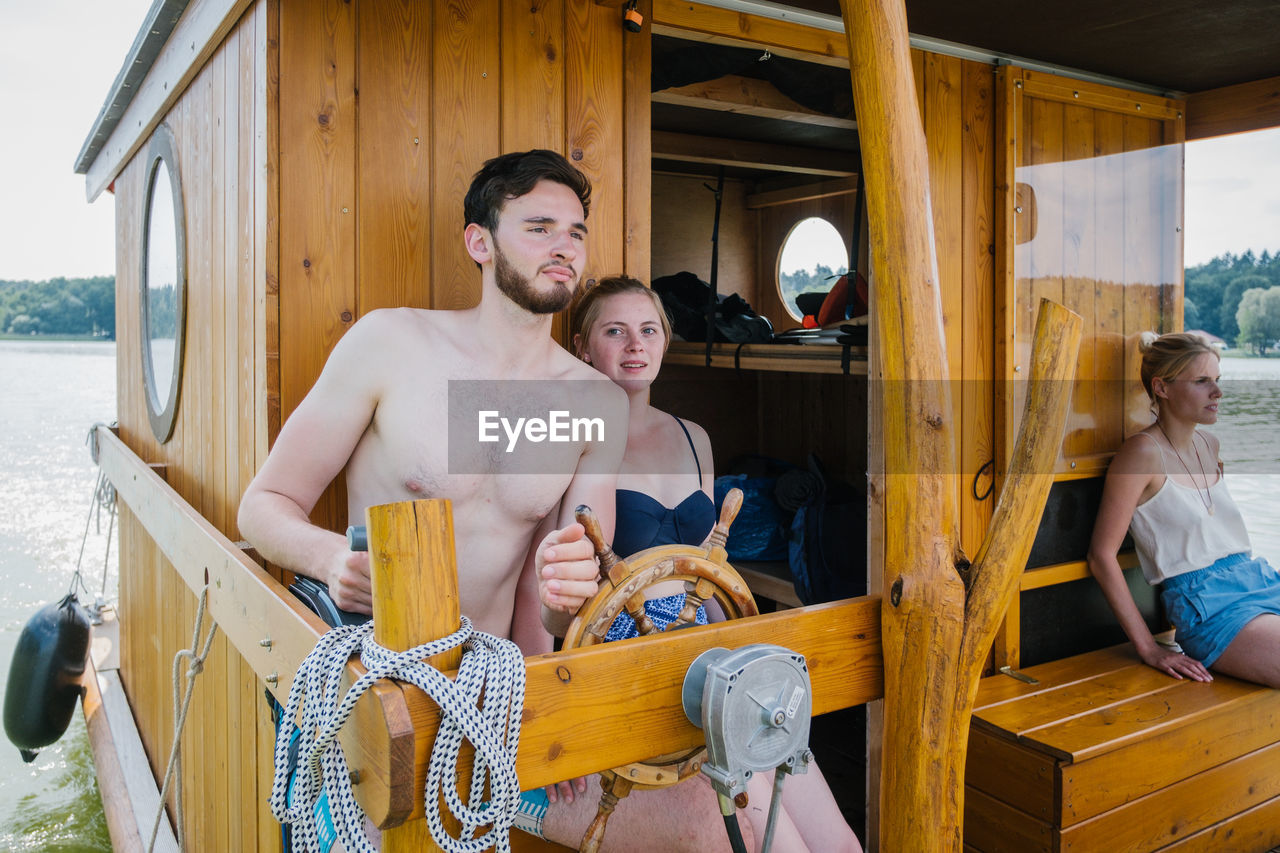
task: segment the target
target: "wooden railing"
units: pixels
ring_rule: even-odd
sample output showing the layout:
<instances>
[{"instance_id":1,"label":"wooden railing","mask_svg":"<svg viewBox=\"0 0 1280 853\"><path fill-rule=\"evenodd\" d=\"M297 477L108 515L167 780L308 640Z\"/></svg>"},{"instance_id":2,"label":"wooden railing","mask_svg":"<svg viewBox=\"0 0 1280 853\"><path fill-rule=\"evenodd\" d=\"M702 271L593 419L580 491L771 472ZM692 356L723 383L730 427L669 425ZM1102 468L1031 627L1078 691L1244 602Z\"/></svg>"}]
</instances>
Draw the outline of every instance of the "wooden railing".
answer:
<instances>
[{"instance_id":1,"label":"wooden railing","mask_svg":"<svg viewBox=\"0 0 1280 853\"><path fill-rule=\"evenodd\" d=\"M778 644L805 655L810 670L815 715L860 704L883 696L879 598L867 597L695 628L626 642L526 658L527 682L518 770L522 786L528 789L702 743L702 732L686 720L679 695L684 674L695 657L709 647L735 648L758 640ZM265 571L190 506L112 432L99 427L100 464L117 491L194 593L208 586L208 612L257 674L283 702L298 666L326 627ZM386 829L421 815L426 763L438 724L438 709L418 689L384 681L359 705L342 741L356 779L356 798L375 824ZM452 542L441 542L442 524L421 523L421 517L447 511L447 502L422 501L370 509L371 559L375 572L375 624L404 620L413 610L449 598L450 590L424 578L448 577L456 600L456 569L451 565ZM377 595L378 572L433 591L414 604L401 595ZM377 530L396 530L416 537L415 547L383 548ZM388 526L374 516L388 511L408 521ZM363 669L354 660L347 669L352 681Z\"/></svg>"}]
</instances>

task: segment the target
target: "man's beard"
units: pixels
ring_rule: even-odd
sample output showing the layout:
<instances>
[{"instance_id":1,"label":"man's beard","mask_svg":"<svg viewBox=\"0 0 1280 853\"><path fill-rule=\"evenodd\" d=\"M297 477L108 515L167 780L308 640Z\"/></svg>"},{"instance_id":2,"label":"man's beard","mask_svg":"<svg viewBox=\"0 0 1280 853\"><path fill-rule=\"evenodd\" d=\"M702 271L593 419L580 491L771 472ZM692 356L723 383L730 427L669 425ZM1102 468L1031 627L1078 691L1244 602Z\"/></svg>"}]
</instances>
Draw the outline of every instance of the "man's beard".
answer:
<instances>
[{"instance_id":1,"label":"man's beard","mask_svg":"<svg viewBox=\"0 0 1280 853\"><path fill-rule=\"evenodd\" d=\"M564 310L572 299L576 283L558 283L555 288L547 292L540 292L533 287L530 279L523 277L507 259L495 240L494 252L495 260L495 278L500 291L517 305L533 314L553 314Z\"/></svg>"}]
</instances>

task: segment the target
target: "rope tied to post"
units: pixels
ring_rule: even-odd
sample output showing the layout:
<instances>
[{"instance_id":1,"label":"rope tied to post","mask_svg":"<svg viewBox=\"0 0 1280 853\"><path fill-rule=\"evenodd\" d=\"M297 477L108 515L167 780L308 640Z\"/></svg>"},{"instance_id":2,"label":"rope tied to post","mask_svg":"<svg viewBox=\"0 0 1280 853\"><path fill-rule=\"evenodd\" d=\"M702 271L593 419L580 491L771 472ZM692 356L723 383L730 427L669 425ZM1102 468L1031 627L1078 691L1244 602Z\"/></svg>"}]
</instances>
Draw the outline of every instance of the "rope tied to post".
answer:
<instances>
[{"instance_id":1,"label":"rope tied to post","mask_svg":"<svg viewBox=\"0 0 1280 853\"><path fill-rule=\"evenodd\" d=\"M217 622L212 620L201 645L201 632L207 607L209 586L207 582L199 593L197 610L194 622L191 647L176 652L172 665L174 727L173 742L147 847L148 853L154 849L170 786L174 790L175 834L179 850L185 850L185 824L182 780L181 739L188 716L196 679L203 671L204 663L210 653L218 627ZM184 675L182 668L183 661L189 661L185 674L185 689L179 688Z\"/></svg>"},{"instance_id":2,"label":"rope tied to post","mask_svg":"<svg viewBox=\"0 0 1280 853\"><path fill-rule=\"evenodd\" d=\"M516 644L475 629L464 615L458 632L397 654L373 641L373 624L335 627L326 633L303 661L290 688L275 746L275 770L270 801L273 814L279 822L292 824L295 849L320 850L315 810L320 797L327 795L338 836L348 851L375 851L364 830L364 815L354 798L348 765L336 737L361 695L378 679L394 678L417 685L441 708L441 721L428 766L424 807L432 838L446 853L474 853L495 848L502 853L510 850L508 834L518 811L520 789L515 768L525 687L524 659ZM476 747L468 800L464 804L455 783L461 747L464 738ZM464 653L454 682L424 661L461 645ZM358 648L366 671L339 700L338 691L347 662ZM439 806L440 796L462 828L456 839L445 831ZM299 740L297 771L290 785L289 746L296 730ZM475 832L487 825L493 828L478 837Z\"/></svg>"}]
</instances>

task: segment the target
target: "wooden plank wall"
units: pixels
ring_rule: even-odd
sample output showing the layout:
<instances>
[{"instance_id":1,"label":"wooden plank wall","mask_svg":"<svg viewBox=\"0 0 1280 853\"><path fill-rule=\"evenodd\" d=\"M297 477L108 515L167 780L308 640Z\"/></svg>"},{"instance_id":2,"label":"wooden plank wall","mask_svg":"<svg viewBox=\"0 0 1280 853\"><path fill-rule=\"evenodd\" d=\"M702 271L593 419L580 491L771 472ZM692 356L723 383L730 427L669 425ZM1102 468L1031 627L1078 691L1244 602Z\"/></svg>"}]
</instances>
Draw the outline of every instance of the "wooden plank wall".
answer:
<instances>
[{"instance_id":1,"label":"wooden plank wall","mask_svg":"<svg viewBox=\"0 0 1280 853\"><path fill-rule=\"evenodd\" d=\"M652 177L652 207L653 211L651 256L652 274L656 278L684 271L692 272L704 281L710 282L711 240L714 223L714 193L705 187L715 187L715 176L657 174ZM774 318L761 307L756 247L760 242L760 223L756 212L746 208L746 197L753 188L742 179L726 179L722 199L717 266L717 289L721 294L737 293L768 317Z\"/></svg>"},{"instance_id":2,"label":"wooden plank wall","mask_svg":"<svg viewBox=\"0 0 1280 853\"><path fill-rule=\"evenodd\" d=\"M981 470L994 456L994 398L993 389L995 332L993 247L994 241L994 77L991 65L915 50L911 51L928 150L935 240L956 437L957 489L962 547L974 557L989 523L994 499L979 501L974 495L975 478L980 494L991 481Z\"/></svg>"},{"instance_id":3,"label":"wooden plank wall","mask_svg":"<svg viewBox=\"0 0 1280 853\"><path fill-rule=\"evenodd\" d=\"M1147 330L1162 332L1182 328L1182 172L1183 110L1180 102L1009 67L1000 71L1001 115L997 218L1003 223L995 310L1002 319L997 358L1003 384L996 420L998 438L997 468L1004 469L1020 419L1024 387L1020 372L1029 362L1030 336L1039 299L1050 298L1081 314L1084 324L1073 397L1056 474L1059 479L1100 476L1124 437L1152 422L1148 402L1137 380L1139 334ZM996 643L996 663L1017 666L1020 655L1020 598L1014 598ZM1085 578L1083 563L1074 563L1062 580Z\"/></svg>"},{"instance_id":4,"label":"wooden plank wall","mask_svg":"<svg viewBox=\"0 0 1280 853\"><path fill-rule=\"evenodd\" d=\"M350 2L321 0L282 6L279 49L280 153L279 398L270 436L309 390L336 341L360 316L379 307L405 305L443 309L467 308L478 301L480 277L462 246L462 199L473 175L486 159L507 151L543 147L561 151L593 180L590 253L583 278L622 271L648 278L648 75L630 66L648 59L648 33L625 34L617 8L565 0L533 4L502 0ZM336 487L318 504L312 519L335 529L346 525L345 496Z\"/></svg>"},{"instance_id":5,"label":"wooden plank wall","mask_svg":"<svg viewBox=\"0 0 1280 853\"><path fill-rule=\"evenodd\" d=\"M1182 109L1179 102L1024 71L1015 73L1018 118L1014 122L1019 214L1014 259L1014 365L1024 365L1036 305L1041 297L1057 300L1084 316L1085 326L1072 410L1059 471L1066 476L1098 475L1126 435L1151 423L1145 400L1137 383L1136 338L1143 331L1167 332L1181 325ZM1014 424L1018 411L1007 413Z\"/></svg>"},{"instance_id":6,"label":"wooden plank wall","mask_svg":"<svg viewBox=\"0 0 1280 853\"><path fill-rule=\"evenodd\" d=\"M116 179L117 241L118 416L122 438L144 459L164 465L169 483L222 531L232 531L240 494L254 472L266 430L264 339L268 254L266 124L268 6L260 2L248 10L165 119L175 135L186 218L188 287L185 361L177 422L171 441L160 446L150 431L141 373L138 311L146 160L137 156ZM257 677L224 639L218 636L198 682L182 739L187 839L194 849L269 850L279 848L279 831L265 804L270 774L271 729ZM128 510L122 507L120 604L122 635L122 675L154 773L162 779L172 742L171 663L176 651L190 646L197 600L160 555Z\"/></svg>"},{"instance_id":7,"label":"wooden plank wall","mask_svg":"<svg viewBox=\"0 0 1280 853\"><path fill-rule=\"evenodd\" d=\"M501 0L424 4L411 2L286 4L263 0L248 11L165 119L176 134L186 209L189 283L186 361L176 429L170 442L159 446L150 433L140 372L139 305L134 283L140 280L145 163L138 157L116 179L118 226L119 419L122 437L141 457L164 466L177 491L234 540L237 503L284 418L308 390L337 338L363 313L382 306L465 307L478 296L479 278L461 245L461 200L471 176L486 157L536 145L566 152L593 179L592 248L586 274L624 269L647 276L647 224L649 203L647 77L623 66L647 58L648 35L625 42L617 9L565 1L534 6ZM184 739L187 836L201 849L279 849L278 828L267 809L273 733L256 677L220 638L202 674ZM126 511L121 531L124 677L154 770L162 775L172 740L170 663L175 652L190 645L196 602ZM336 527L346 523L342 496L336 490L317 508L316 519ZM624 146L647 165L623 193ZM635 134L623 139L624 112Z\"/></svg>"}]
</instances>

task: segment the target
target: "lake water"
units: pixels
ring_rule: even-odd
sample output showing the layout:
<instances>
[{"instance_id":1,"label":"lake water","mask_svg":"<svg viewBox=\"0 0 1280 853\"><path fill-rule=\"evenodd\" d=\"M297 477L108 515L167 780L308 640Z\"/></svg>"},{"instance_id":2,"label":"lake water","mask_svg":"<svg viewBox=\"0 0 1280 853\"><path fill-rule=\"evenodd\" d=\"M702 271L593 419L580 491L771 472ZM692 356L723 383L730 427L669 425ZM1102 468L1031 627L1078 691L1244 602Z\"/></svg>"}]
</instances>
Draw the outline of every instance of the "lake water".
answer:
<instances>
[{"instance_id":1,"label":"lake water","mask_svg":"<svg viewBox=\"0 0 1280 853\"><path fill-rule=\"evenodd\" d=\"M6 683L13 650L23 625L37 609L67 593L74 572L97 475L84 440L95 421L113 421L116 407L115 344L0 341L0 470L5 472L0 500L0 670ZM6 739L0 739L0 850L106 851L111 849L82 717L78 707L67 735L26 765ZM102 531L90 529L82 569L86 582L95 595L101 590L107 533L104 514ZM110 596L114 597L116 560L111 560Z\"/></svg>"},{"instance_id":2,"label":"lake water","mask_svg":"<svg viewBox=\"0 0 1280 853\"><path fill-rule=\"evenodd\" d=\"M97 476L84 442L92 423L113 420L115 409L115 345L110 343L59 343L0 341L0 469L6 473L0 508L0 674L6 682L13 649L22 626L38 608L64 594L71 582ZM0 850L106 851L111 850L81 715L77 710L68 734L26 766L6 740L0 740ZM1280 405L1280 360L1226 359L1221 362L1226 394L1215 433L1221 438L1232 491L1246 516L1256 552L1280 563L1280 448L1275 437ZM81 571L92 593L101 590L107 541L105 523L100 531L91 527ZM114 597L116 561L111 557L107 594Z\"/></svg>"}]
</instances>

